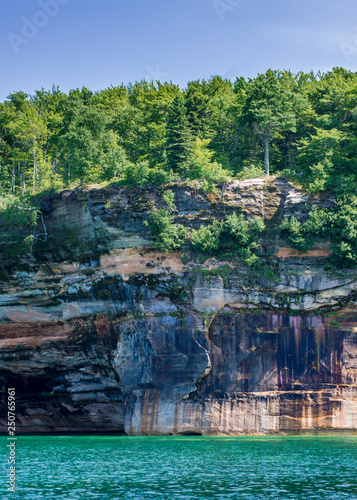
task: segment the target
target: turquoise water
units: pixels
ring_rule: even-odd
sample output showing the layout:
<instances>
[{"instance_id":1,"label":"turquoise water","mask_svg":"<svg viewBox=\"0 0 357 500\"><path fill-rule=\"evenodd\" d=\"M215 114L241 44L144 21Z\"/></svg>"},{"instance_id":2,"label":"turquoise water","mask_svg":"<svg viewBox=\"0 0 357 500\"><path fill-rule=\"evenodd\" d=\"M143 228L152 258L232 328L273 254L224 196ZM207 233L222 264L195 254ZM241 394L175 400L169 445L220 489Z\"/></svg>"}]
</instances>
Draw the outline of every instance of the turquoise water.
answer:
<instances>
[{"instance_id":1,"label":"turquoise water","mask_svg":"<svg viewBox=\"0 0 357 500\"><path fill-rule=\"evenodd\" d=\"M85 500L138 499L148 500L201 499L345 499L352 500L357 499L357 436L336 435L331 437L323 436L276 437L147 437L87 436L18 436L16 445L17 463L17 494L7 493L5 481L1 481L0 500L21 499L27 500L42 499ZM8 471L6 443L8 438L1 437L1 474L3 479Z\"/></svg>"}]
</instances>

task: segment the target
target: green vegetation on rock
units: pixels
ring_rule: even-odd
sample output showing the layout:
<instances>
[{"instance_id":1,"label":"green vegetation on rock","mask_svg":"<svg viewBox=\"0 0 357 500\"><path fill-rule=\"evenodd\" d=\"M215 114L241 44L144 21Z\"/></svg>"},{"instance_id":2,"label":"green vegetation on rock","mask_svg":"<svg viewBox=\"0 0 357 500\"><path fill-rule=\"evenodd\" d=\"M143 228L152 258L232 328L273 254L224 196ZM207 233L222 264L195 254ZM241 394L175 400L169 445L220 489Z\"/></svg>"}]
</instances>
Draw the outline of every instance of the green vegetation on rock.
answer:
<instances>
[{"instance_id":1,"label":"green vegetation on rock","mask_svg":"<svg viewBox=\"0 0 357 500\"><path fill-rule=\"evenodd\" d=\"M357 239L355 232L357 171L356 148L357 74L339 67L325 73L311 73L270 70L253 78L238 77L232 82L218 76L189 82L183 90L171 82L138 82L93 92L85 87L64 93L57 87L39 90L30 96L21 91L12 93L0 105L0 223L2 234L2 254L10 248L10 255L31 249L38 239L35 228L39 213L28 197L34 195L40 200L42 194L93 183L114 183L119 186L163 186L175 181L192 181L200 179L200 191L215 196L225 183L233 179L242 180L271 174L285 176L313 196L329 191L339 199L333 210L312 211L308 221L300 222L294 217L281 223L282 234L298 251L306 251L319 239L332 241L332 262L340 266L354 265L357 261ZM194 250L207 255L235 254L252 266L257 262L258 239L262 229L258 222L248 221L237 215L222 221L214 221L192 232L175 223L173 218L174 200L165 186L163 198L167 207L151 214L151 230L158 249L168 252L177 249L190 239Z\"/></svg>"},{"instance_id":2,"label":"green vegetation on rock","mask_svg":"<svg viewBox=\"0 0 357 500\"><path fill-rule=\"evenodd\" d=\"M315 206L311 211L308 219L304 222L299 222L294 216L281 222L280 228L287 234L289 244L301 252L308 250L319 239L331 241L332 245L332 251L331 262L338 266L355 266L357 263L357 196L349 196L347 197L341 197L337 202L333 210L322 209L318 210Z\"/></svg>"},{"instance_id":3,"label":"green vegetation on rock","mask_svg":"<svg viewBox=\"0 0 357 500\"><path fill-rule=\"evenodd\" d=\"M257 264L259 260L257 253L259 246L257 241L264 228L263 220L257 217L250 220L245 220L243 216L239 214L234 213L227 217L222 221L215 220L210 226L201 226L198 230L193 232L192 239L193 248L198 252L210 255L225 255L238 256L249 266L253 266Z\"/></svg>"},{"instance_id":4,"label":"green vegetation on rock","mask_svg":"<svg viewBox=\"0 0 357 500\"><path fill-rule=\"evenodd\" d=\"M169 252L180 248L185 240L186 229L181 225L174 224L174 216L166 209L159 209L150 214L150 227L152 236L156 243L157 249L165 252Z\"/></svg>"}]
</instances>

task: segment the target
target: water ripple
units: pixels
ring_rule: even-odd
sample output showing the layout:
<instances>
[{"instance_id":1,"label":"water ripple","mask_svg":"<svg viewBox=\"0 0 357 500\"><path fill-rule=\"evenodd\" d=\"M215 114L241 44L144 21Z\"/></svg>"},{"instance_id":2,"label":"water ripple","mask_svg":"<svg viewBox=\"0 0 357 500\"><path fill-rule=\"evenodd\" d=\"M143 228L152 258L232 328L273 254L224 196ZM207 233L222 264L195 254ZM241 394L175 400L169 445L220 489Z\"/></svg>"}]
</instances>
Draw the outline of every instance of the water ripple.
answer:
<instances>
[{"instance_id":1,"label":"water ripple","mask_svg":"<svg viewBox=\"0 0 357 500\"><path fill-rule=\"evenodd\" d=\"M190 500L207 499L287 500L291 499L314 500L357 500L357 478L356 436L337 435L332 436L264 437L131 437L97 436L19 436L17 442L17 486L18 498L29 500L45 499L52 500L114 500L118 499L149 500ZM1 476L6 478L6 445L1 446ZM14 495L3 486L0 495L1 500L14 500ZM5 445L6 438L2 437L1 442Z\"/></svg>"}]
</instances>

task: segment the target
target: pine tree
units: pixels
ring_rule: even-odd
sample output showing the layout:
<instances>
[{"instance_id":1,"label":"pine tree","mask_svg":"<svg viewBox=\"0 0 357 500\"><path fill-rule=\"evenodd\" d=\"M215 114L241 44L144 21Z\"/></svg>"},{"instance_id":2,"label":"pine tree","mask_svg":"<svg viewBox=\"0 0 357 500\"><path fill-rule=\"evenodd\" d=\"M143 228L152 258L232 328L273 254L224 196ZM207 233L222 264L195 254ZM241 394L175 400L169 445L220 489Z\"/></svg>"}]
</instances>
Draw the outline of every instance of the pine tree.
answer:
<instances>
[{"instance_id":1,"label":"pine tree","mask_svg":"<svg viewBox=\"0 0 357 500\"><path fill-rule=\"evenodd\" d=\"M279 133L289 131L296 132L297 117L298 113L301 113L305 105L301 96L294 93L284 81L282 74L277 71L268 70L265 74L261 74L252 82L249 97L246 102L245 110L246 120L252 125L255 132L262 140L264 149L264 162L266 175L269 175L269 147L272 136Z\"/></svg>"},{"instance_id":2,"label":"pine tree","mask_svg":"<svg viewBox=\"0 0 357 500\"><path fill-rule=\"evenodd\" d=\"M209 108L208 104L209 100L209 96L204 93L207 86L206 80L201 81L197 80L198 81L189 82L185 96L185 100L187 111L187 117L193 134L201 139L205 139L209 137L210 129L210 123Z\"/></svg>"},{"instance_id":3,"label":"pine tree","mask_svg":"<svg viewBox=\"0 0 357 500\"><path fill-rule=\"evenodd\" d=\"M182 94L177 94L173 100L169 112L168 117L166 137L167 155L167 166L175 172L181 172L187 170L189 166L189 161L192 154L193 144L193 137L188 122L184 100Z\"/></svg>"}]
</instances>

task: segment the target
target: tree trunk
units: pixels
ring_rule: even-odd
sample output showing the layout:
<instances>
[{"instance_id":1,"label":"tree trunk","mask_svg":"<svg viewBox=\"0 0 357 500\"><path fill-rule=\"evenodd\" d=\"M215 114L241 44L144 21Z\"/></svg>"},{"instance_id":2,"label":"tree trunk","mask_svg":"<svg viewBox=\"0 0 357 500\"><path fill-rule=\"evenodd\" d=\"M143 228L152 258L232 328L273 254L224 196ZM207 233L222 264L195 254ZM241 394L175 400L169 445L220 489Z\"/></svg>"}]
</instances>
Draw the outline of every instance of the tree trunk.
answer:
<instances>
[{"instance_id":1,"label":"tree trunk","mask_svg":"<svg viewBox=\"0 0 357 500\"><path fill-rule=\"evenodd\" d=\"M25 174L26 162L24 163L22 163L21 176L21 185L22 195L25 195L26 193L26 187ZM20 166L19 164L19 168L20 170Z\"/></svg>"},{"instance_id":2,"label":"tree trunk","mask_svg":"<svg viewBox=\"0 0 357 500\"><path fill-rule=\"evenodd\" d=\"M241 130L241 127L239 127L236 140L234 147L232 151L232 155L234 153L237 148L239 143L239 139Z\"/></svg>"},{"instance_id":3,"label":"tree trunk","mask_svg":"<svg viewBox=\"0 0 357 500\"><path fill-rule=\"evenodd\" d=\"M67 172L68 176L68 187L70 187L71 170L71 155L69 152L68 159L68 168Z\"/></svg>"},{"instance_id":4,"label":"tree trunk","mask_svg":"<svg viewBox=\"0 0 357 500\"><path fill-rule=\"evenodd\" d=\"M12 185L11 189L12 193L15 193L15 185L16 181L15 168L15 161L13 161L12 170Z\"/></svg>"},{"instance_id":5,"label":"tree trunk","mask_svg":"<svg viewBox=\"0 0 357 500\"><path fill-rule=\"evenodd\" d=\"M54 160L52 163L52 172L55 177L57 173L57 170L58 160Z\"/></svg>"},{"instance_id":6,"label":"tree trunk","mask_svg":"<svg viewBox=\"0 0 357 500\"><path fill-rule=\"evenodd\" d=\"M33 180L32 193L35 193L36 189L37 173L36 154L36 151L34 147L33 154Z\"/></svg>"},{"instance_id":7,"label":"tree trunk","mask_svg":"<svg viewBox=\"0 0 357 500\"><path fill-rule=\"evenodd\" d=\"M270 135L267 133L265 133L263 137L264 146L265 152L264 162L265 170L265 175L268 176L269 176L269 143Z\"/></svg>"}]
</instances>

